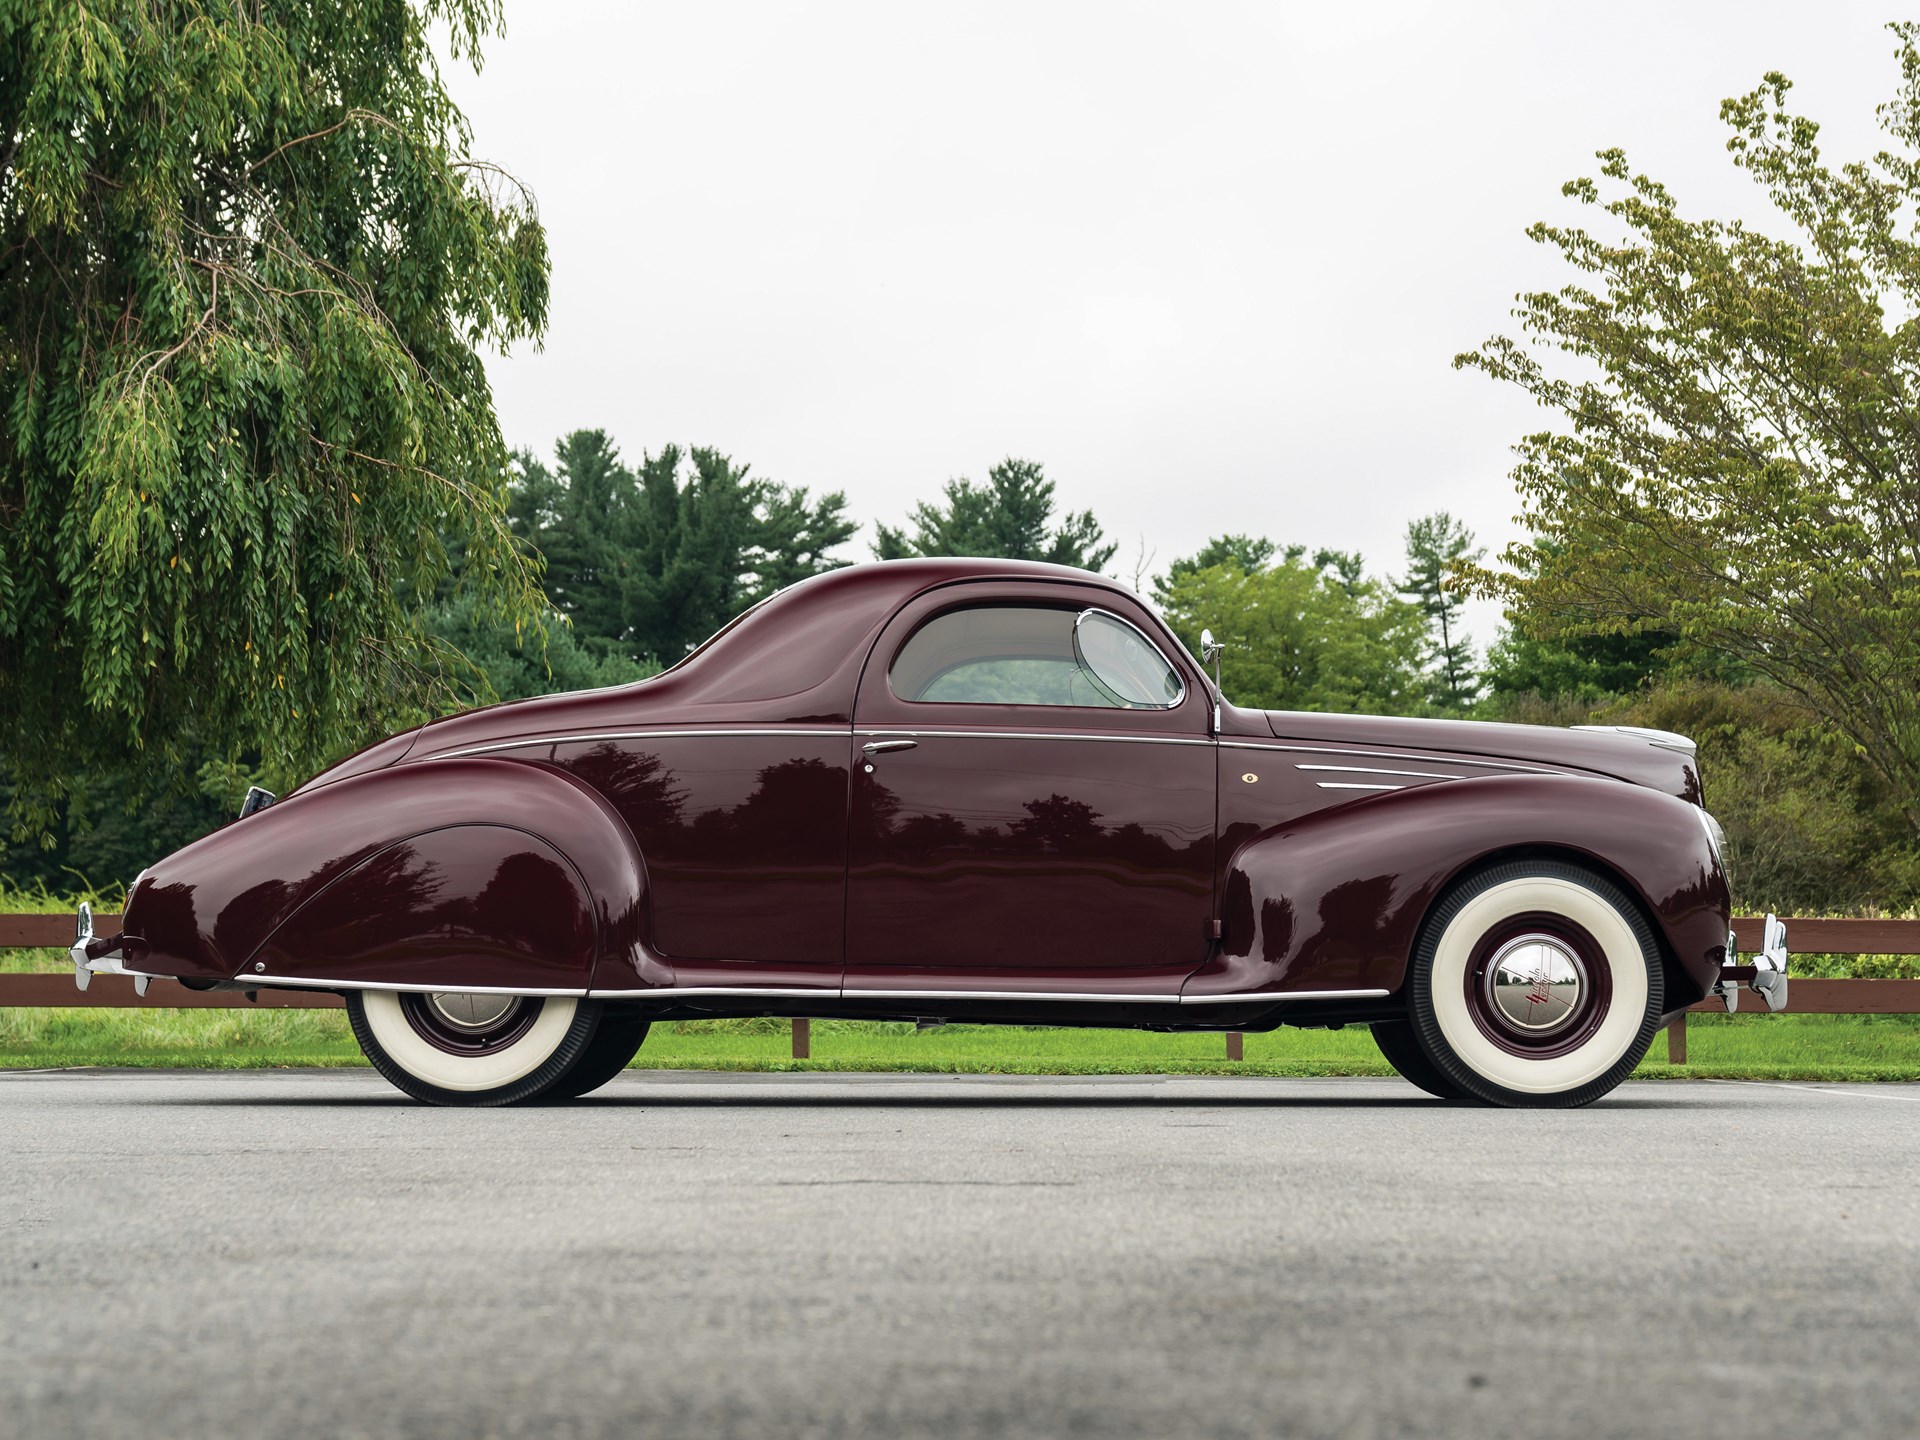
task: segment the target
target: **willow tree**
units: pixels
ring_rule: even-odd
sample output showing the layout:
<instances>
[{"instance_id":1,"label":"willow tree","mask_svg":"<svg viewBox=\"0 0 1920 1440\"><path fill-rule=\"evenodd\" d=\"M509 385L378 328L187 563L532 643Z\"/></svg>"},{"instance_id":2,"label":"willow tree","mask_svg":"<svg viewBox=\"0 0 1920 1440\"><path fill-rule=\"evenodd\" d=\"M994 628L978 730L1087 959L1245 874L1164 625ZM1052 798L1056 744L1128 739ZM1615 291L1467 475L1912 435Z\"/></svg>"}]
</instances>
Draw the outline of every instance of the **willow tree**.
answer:
<instances>
[{"instance_id":1,"label":"willow tree","mask_svg":"<svg viewBox=\"0 0 1920 1440\"><path fill-rule=\"evenodd\" d=\"M137 755L147 774L164 774L194 743L258 755L270 770L294 774L437 702L453 671L417 622L415 602L445 580L451 547L480 599L506 616L532 613L538 585L504 525L505 452L477 347L539 334L546 320L548 257L530 195L502 170L471 158L469 129L444 87L430 37L448 34L455 59L477 64L479 41L499 27L494 0L330 4L0 0L0 734L20 822L44 820L74 772Z\"/></svg>"},{"instance_id":2,"label":"willow tree","mask_svg":"<svg viewBox=\"0 0 1920 1440\"><path fill-rule=\"evenodd\" d=\"M1507 549L1508 574L1480 573L1482 589L1506 597L1535 639L1664 632L1778 682L1843 733L1903 797L1908 819L1920 829L1920 93L1920 29L1895 24L1902 83L1878 114L1890 144L1869 160L1830 167L1819 152L1816 123L1788 109L1789 82L1781 74L1722 106L1732 162L1752 179L1772 212L1764 225L1686 216L1670 192L1615 150L1601 152L1600 178L1571 181L1563 193L1606 217L1596 228L1540 224L1528 232L1578 272L1565 289L1519 297L1522 338L1496 338L1458 360L1528 391L1560 423L1520 441L1514 475L1534 537Z\"/></svg>"}]
</instances>

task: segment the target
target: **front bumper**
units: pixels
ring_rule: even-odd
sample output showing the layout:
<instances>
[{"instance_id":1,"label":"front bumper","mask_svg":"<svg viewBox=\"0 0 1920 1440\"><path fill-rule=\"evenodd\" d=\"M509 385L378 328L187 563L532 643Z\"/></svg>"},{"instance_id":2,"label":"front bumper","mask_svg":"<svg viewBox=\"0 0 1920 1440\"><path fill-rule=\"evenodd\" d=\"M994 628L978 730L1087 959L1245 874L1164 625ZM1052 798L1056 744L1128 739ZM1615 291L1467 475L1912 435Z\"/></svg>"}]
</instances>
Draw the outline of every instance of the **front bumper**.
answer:
<instances>
[{"instance_id":1,"label":"front bumper","mask_svg":"<svg viewBox=\"0 0 1920 1440\"><path fill-rule=\"evenodd\" d=\"M1737 945L1733 933L1729 931L1727 952L1729 963L1723 966L1720 977L1710 989L1710 994L1723 1002L1728 1013L1734 1013L1738 1007L1739 991L1743 987L1762 997L1771 1013L1782 1011L1787 1007L1789 956L1785 923L1770 913L1765 917L1761 948L1744 964L1738 963Z\"/></svg>"},{"instance_id":2,"label":"front bumper","mask_svg":"<svg viewBox=\"0 0 1920 1440\"><path fill-rule=\"evenodd\" d=\"M75 982L78 990L86 991L94 974L124 974L133 977L136 995L146 995L153 976L127 969L121 948L124 937L120 935L104 938L94 936L91 906L84 901L79 904L76 919L76 939L69 952L75 966Z\"/></svg>"}]
</instances>

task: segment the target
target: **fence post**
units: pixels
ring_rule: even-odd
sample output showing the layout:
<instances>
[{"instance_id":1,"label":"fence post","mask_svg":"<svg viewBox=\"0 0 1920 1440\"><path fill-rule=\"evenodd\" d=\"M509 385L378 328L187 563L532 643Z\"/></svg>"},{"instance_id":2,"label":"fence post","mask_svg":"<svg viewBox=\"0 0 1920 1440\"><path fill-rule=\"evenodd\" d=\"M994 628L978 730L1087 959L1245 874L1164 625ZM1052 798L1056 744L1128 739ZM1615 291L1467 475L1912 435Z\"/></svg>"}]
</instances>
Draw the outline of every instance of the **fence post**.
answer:
<instances>
[{"instance_id":1,"label":"fence post","mask_svg":"<svg viewBox=\"0 0 1920 1440\"><path fill-rule=\"evenodd\" d=\"M1226 1058L1230 1061L1242 1061L1244 1057L1243 1034L1239 1032L1226 1032Z\"/></svg>"},{"instance_id":2,"label":"fence post","mask_svg":"<svg viewBox=\"0 0 1920 1440\"><path fill-rule=\"evenodd\" d=\"M1672 1020L1666 1028L1667 1033L1668 1063L1672 1065L1686 1064L1687 1058L1686 1013L1682 1012Z\"/></svg>"},{"instance_id":3,"label":"fence post","mask_svg":"<svg viewBox=\"0 0 1920 1440\"><path fill-rule=\"evenodd\" d=\"M810 1058L810 1020L805 1018L794 1018L791 1023L792 1030L791 1053L793 1059L802 1060Z\"/></svg>"}]
</instances>

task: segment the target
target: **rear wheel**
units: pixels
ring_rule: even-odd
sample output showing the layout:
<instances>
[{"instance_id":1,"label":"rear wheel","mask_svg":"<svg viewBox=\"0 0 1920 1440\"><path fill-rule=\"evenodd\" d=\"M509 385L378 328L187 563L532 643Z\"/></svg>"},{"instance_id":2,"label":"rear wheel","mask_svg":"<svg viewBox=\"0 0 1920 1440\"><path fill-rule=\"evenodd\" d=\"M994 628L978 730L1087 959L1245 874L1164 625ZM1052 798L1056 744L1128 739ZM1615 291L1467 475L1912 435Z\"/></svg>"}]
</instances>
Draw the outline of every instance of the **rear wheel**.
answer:
<instances>
[{"instance_id":1,"label":"rear wheel","mask_svg":"<svg viewBox=\"0 0 1920 1440\"><path fill-rule=\"evenodd\" d=\"M558 1084L590 1046L602 1018L602 1003L570 997L540 997L456 991L430 992L349 991L346 998L350 1024L369 1061L391 1082L416 1099L448 1106L496 1106L536 1099Z\"/></svg>"},{"instance_id":2,"label":"rear wheel","mask_svg":"<svg viewBox=\"0 0 1920 1440\"><path fill-rule=\"evenodd\" d=\"M1449 1080L1420 1049L1411 1021L1376 1022L1371 1028L1373 1038L1382 1055L1405 1080L1431 1095L1443 1099L1465 1098L1466 1092Z\"/></svg>"},{"instance_id":3,"label":"rear wheel","mask_svg":"<svg viewBox=\"0 0 1920 1440\"><path fill-rule=\"evenodd\" d=\"M1664 1000L1664 977L1657 940L1639 907L1617 883L1569 862L1529 861L1498 865L1468 879L1444 897L1424 926L1409 974L1409 1014L1418 1048L1442 1076L1466 1094L1503 1106L1570 1107L1588 1104L1613 1090L1642 1060L1656 1031Z\"/></svg>"},{"instance_id":4,"label":"rear wheel","mask_svg":"<svg viewBox=\"0 0 1920 1440\"><path fill-rule=\"evenodd\" d=\"M642 1018L610 1011L603 1016L593 1038L574 1065L545 1094L545 1099L560 1100L577 1098L599 1088L614 1078L631 1063L648 1034L649 1022Z\"/></svg>"}]
</instances>

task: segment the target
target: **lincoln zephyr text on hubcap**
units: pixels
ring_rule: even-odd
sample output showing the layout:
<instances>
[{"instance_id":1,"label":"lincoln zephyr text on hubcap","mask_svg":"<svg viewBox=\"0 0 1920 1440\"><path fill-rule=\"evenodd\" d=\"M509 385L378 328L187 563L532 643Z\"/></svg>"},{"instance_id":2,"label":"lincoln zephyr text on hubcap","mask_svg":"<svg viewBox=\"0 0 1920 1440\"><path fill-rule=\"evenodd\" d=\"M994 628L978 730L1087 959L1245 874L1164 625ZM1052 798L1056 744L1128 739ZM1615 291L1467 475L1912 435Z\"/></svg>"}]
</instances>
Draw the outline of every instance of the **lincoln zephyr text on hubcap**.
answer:
<instances>
[{"instance_id":1,"label":"lincoln zephyr text on hubcap","mask_svg":"<svg viewBox=\"0 0 1920 1440\"><path fill-rule=\"evenodd\" d=\"M1588 985L1585 967L1577 954L1564 941L1549 935L1531 932L1508 941L1494 954L1485 971L1491 1014L1501 1022L1526 1037L1545 1037L1566 1026L1579 1010Z\"/></svg>"}]
</instances>

